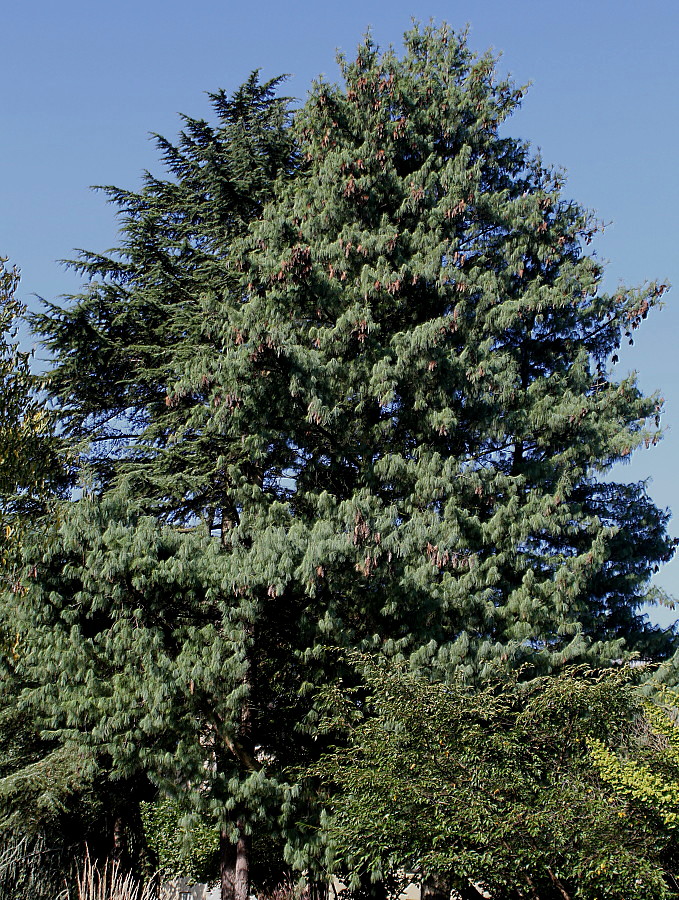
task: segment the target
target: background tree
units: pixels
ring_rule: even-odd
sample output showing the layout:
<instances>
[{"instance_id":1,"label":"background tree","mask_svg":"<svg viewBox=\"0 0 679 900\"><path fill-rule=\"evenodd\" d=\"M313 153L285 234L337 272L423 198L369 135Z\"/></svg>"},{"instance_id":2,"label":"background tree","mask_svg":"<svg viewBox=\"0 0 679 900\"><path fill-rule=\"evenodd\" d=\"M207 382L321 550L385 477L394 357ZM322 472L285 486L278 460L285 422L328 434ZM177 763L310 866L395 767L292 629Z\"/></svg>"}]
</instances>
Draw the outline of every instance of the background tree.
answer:
<instances>
[{"instance_id":1,"label":"background tree","mask_svg":"<svg viewBox=\"0 0 679 900\"><path fill-rule=\"evenodd\" d=\"M30 364L31 353L21 350L17 335L26 311L15 295L19 282L19 273L16 267L7 268L5 258L0 258L0 333L2 340L0 346L0 490L3 539L8 540L24 520L43 508L41 503L56 491L61 473L61 466L57 458L57 444L54 434L54 420L37 395L38 380L31 371Z\"/></svg>"},{"instance_id":2,"label":"background tree","mask_svg":"<svg viewBox=\"0 0 679 900\"><path fill-rule=\"evenodd\" d=\"M327 724L333 733L348 732L349 740L317 763L314 774L326 791L327 870L357 889L370 878L390 883L395 897L413 877L438 886L441 896L448 896L452 887L463 900L478 898L612 898L676 897L679 890L676 866L676 821L667 819L667 802L657 808L639 793L612 789L591 749L627 756L627 767L639 766L642 758L659 772L676 763L664 743L648 739L652 727L627 671L596 675L583 669L522 683L516 678L502 678L474 692L461 681L438 686L391 666L380 665L367 658L356 658L365 685L358 705L351 691L336 690L325 696L329 712ZM676 724L664 719L676 743Z\"/></svg>"},{"instance_id":3,"label":"background tree","mask_svg":"<svg viewBox=\"0 0 679 900\"><path fill-rule=\"evenodd\" d=\"M22 691L34 685L26 680L24 632L18 623L23 594L19 576L22 554L53 525L56 506L69 480L68 455L62 455L54 417L40 396L41 378L31 372L31 353L21 351L18 336L26 311L15 295L19 282L18 270L2 267L0 280L0 488L0 750L0 898L53 898L63 891L65 879L74 874L73 864L88 844L93 859L114 853L114 824L121 815L135 817L135 794L150 796L146 779L110 781L103 761L81 745L71 745L44 733L45 722L21 702ZM121 862L128 865L145 851L140 821L130 827Z\"/></svg>"},{"instance_id":4,"label":"background tree","mask_svg":"<svg viewBox=\"0 0 679 900\"><path fill-rule=\"evenodd\" d=\"M72 265L90 279L85 291L66 308L47 303L47 312L31 319L55 357L49 389L60 405L61 425L83 451L83 461L97 490L131 482L135 496L157 515L184 525L198 518L217 530L228 491L225 472L234 454L247 453L239 445L242 432L219 429L211 421L213 382L196 357L209 356L217 368L223 349L218 331L243 301L242 281L233 257L233 245L272 197L276 177L285 180L294 169L296 156L285 99L274 96L281 79L261 84L256 73L230 98L220 91L210 96L218 125L184 116L185 127L176 146L158 135L155 140L171 178L162 181L147 173L141 193L110 187L102 188L119 211L123 244L112 256L84 252ZM225 529L234 512L227 507Z\"/></svg>"},{"instance_id":5,"label":"background tree","mask_svg":"<svg viewBox=\"0 0 679 900\"><path fill-rule=\"evenodd\" d=\"M590 753L603 781L612 787L621 800L634 805L644 812L651 822L661 822L670 833L676 834L679 824L679 729L677 725L678 696L676 691L663 687L652 692L644 707L644 715L627 742L621 747L606 742L601 735L593 735L588 741Z\"/></svg>"},{"instance_id":6,"label":"background tree","mask_svg":"<svg viewBox=\"0 0 679 900\"><path fill-rule=\"evenodd\" d=\"M401 58L364 41L353 63L342 62L343 87L317 83L290 128L286 103L253 76L231 99L214 94L218 126L188 118L177 147L158 139L172 178L148 178L140 194L109 189L122 215L123 247L109 257L85 254L80 265L92 282L65 310L52 305L33 321L56 358L50 388L81 454L89 495L61 515L48 539L27 550L22 612L37 707L68 740L98 741L121 774L143 768L166 790L183 795L192 814L211 814L221 829L223 896L246 897L251 834L259 828L284 833L290 863L313 871L318 840L286 826L291 800L286 771L319 754L313 686L337 681L337 661L323 652L328 643L368 649L406 662L436 679L481 678L507 664L547 672L577 658L600 664L633 652L661 657L674 651L674 637L651 627L640 614L652 568L673 554L665 519L639 485L612 485L603 478L613 464L658 435L659 397L644 398L632 377L617 382L609 372L617 346L659 299L665 286L601 294L601 265L582 250L597 226L577 205L561 197L562 182L520 142L500 135L501 126L520 101L521 91L496 77L492 58L474 58L462 37L445 28L412 29Z\"/></svg>"}]
</instances>

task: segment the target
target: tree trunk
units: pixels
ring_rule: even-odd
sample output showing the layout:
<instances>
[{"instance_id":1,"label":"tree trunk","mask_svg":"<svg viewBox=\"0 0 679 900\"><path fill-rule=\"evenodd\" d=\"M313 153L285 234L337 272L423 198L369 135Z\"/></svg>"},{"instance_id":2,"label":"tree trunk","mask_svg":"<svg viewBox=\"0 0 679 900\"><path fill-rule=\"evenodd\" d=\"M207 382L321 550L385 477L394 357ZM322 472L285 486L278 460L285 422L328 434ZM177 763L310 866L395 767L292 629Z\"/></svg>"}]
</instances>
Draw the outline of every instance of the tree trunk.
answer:
<instances>
[{"instance_id":1,"label":"tree trunk","mask_svg":"<svg viewBox=\"0 0 679 900\"><path fill-rule=\"evenodd\" d=\"M220 865L221 887L221 900L248 900L249 890L250 837L245 835L241 822L238 826L239 834L235 844L230 838L228 831L223 830L220 835Z\"/></svg>"},{"instance_id":2,"label":"tree trunk","mask_svg":"<svg viewBox=\"0 0 679 900\"><path fill-rule=\"evenodd\" d=\"M113 827L111 858L116 861L124 872L129 872L131 869L131 859L129 851L129 845L127 823L124 815L121 813L116 816Z\"/></svg>"},{"instance_id":3,"label":"tree trunk","mask_svg":"<svg viewBox=\"0 0 679 900\"><path fill-rule=\"evenodd\" d=\"M250 863L251 837L245 833L244 822L239 819L236 824L237 838L235 843L231 840L228 829L222 829L220 836L220 862L221 900L248 900L250 888ZM253 717L254 674L253 647L255 642L253 622L245 620L242 624L243 630L244 644L248 651L243 682L249 689L242 705L237 740L227 741L227 745L242 767L242 773L254 771L260 768L256 760L253 733L254 728ZM226 536L237 520L237 511L233 509L234 518L229 518L226 503L222 511L221 541L223 547L226 543Z\"/></svg>"}]
</instances>

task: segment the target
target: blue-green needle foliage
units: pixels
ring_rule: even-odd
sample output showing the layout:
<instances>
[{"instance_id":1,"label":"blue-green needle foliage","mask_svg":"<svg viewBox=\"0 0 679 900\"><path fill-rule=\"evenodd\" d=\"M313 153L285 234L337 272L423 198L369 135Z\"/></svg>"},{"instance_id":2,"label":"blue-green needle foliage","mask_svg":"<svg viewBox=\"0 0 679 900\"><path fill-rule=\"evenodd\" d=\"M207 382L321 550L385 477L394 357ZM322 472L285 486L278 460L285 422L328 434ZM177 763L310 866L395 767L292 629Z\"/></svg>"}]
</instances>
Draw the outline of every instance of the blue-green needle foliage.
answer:
<instances>
[{"instance_id":1,"label":"blue-green needle foliage","mask_svg":"<svg viewBox=\"0 0 679 900\"><path fill-rule=\"evenodd\" d=\"M653 568L673 554L663 514L640 486L612 483L606 472L641 445L657 441L662 399L642 395L634 379L611 374L617 348L662 296L664 285L601 293L602 265L584 249L598 225L562 192L562 179L507 133L506 121L521 100L521 90L496 76L492 57L474 58L460 34L431 27L409 31L402 55L381 52L367 38L352 61L342 60L343 84L317 83L293 118L271 84L253 77L231 98L213 94L217 124L187 118L177 146L158 139L170 179L148 177L140 193L107 189L121 216L121 248L108 256L85 254L79 264L91 282L65 307L50 306L34 322L55 357L50 388L81 461L87 496L65 508L28 554L21 614L34 699L58 733L99 746L122 775L140 766L198 816L212 815L231 837L258 828L279 829L293 800L285 771L318 754L312 686L335 680L338 663L322 651L327 644L368 650L396 658L439 679L481 679L497 668L522 664L545 673L575 659L599 663L634 652L661 657L673 653L673 638L651 628L640 614ZM310 840L289 833L291 861L308 867Z\"/></svg>"}]
</instances>

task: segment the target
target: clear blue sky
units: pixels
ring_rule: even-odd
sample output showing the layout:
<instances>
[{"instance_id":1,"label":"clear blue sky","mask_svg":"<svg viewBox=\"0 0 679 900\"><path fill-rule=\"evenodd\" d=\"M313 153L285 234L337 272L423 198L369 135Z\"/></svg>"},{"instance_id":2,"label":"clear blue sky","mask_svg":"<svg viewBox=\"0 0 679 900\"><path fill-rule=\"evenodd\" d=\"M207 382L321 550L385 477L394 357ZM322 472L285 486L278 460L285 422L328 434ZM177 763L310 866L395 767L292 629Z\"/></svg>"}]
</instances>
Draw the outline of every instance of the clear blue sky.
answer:
<instances>
[{"instance_id":1,"label":"clear blue sky","mask_svg":"<svg viewBox=\"0 0 679 900\"><path fill-rule=\"evenodd\" d=\"M643 390L661 389L666 399L666 437L659 447L639 453L621 473L626 480L651 478L651 493L657 503L677 510L673 533L679 533L679 345L678 173L679 7L675 0L487 0L390 0L346 0L338 3L208 0L191 4L174 0L118 0L117 4L78 0L25 0L3 5L0 77L4 86L0 151L0 252L22 268L21 298L32 305L36 294L50 299L77 289L79 282L56 261L71 255L75 246L99 251L116 244L116 225L112 208L87 186L101 183L136 188L143 168L159 171L149 131L173 137L179 128L178 111L197 116L210 113L205 91L236 88L255 67L268 77L290 72L289 93L302 99L315 75L337 78L336 48L351 53L368 26L379 44L398 44L412 17L470 27L470 45L480 53L490 47L503 52L499 68L520 83L533 82L523 107L510 124L509 131L541 148L545 159L568 170L567 193L611 225L595 245L599 256L609 260L608 287L659 278L675 283L665 309L649 319L618 367L621 376L629 369L638 369ZM666 567L657 582L679 597L679 560ZM676 616L660 613L663 623Z\"/></svg>"}]
</instances>

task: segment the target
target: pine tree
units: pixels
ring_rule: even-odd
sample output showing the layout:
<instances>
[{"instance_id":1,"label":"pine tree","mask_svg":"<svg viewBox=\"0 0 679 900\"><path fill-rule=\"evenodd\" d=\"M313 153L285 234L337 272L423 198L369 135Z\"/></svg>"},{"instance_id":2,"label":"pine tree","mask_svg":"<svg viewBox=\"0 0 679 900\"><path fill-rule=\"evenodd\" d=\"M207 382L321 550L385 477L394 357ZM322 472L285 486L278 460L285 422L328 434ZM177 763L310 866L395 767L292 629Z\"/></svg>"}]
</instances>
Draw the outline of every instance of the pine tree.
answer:
<instances>
[{"instance_id":1,"label":"pine tree","mask_svg":"<svg viewBox=\"0 0 679 900\"><path fill-rule=\"evenodd\" d=\"M464 43L445 29L411 32L402 60L365 42L355 62L343 64L344 88L317 84L297 121L305 174L281 189L254 230L248 270L252 286L238 333L257 356L250 375L287 383L290 402L287 433L298 457L288 474L290 523L310 522L306 575L320 593L343 599L332 637L353 643L373 628L377 646L446 673L461 664L470 675L499 661L526 659L548 669L572 658L612 658L632 649L647 654L656 636L638 613L653 565L672 555L663 515L647 498L643 486L608 483L605 473L640 445L657 442L661 399L642 396L632 376L616 381L610 371L617 349L664 292L665 285L601 294L602 266L582 250L597 227L589 215L561 195L561 176L546 169L522 143L501 136L499 128L518 103L522 92L495 78L492 58L473 59Z\"/></svg>"},{"instance_id":2,"label":"pine tree","mask_svg":"<svg viewBox=\"0 0 679 900\"><path fill-rule=\"evenodd\" d=\"M172 178L162 181L147 173L141 193L109 187L102 188L119 210L124 241L118 252L108 256L85 252L72 265L90 279L86 292L66 308L46 303L48 312L33 319L59 363L52 374L51 391L61 401L62 422L74 440L83 442L94 482L101 487L122 475L134 481L136 496L149 497L150 508L182 523L206 516L218 517L226 495L223 470L233 452L231 436L191 417L209 413L212 397L209 373L199 373L192 383L196 352L217 359L223 349L215 340L213 319L227 317L242 303L241 279L233 267L233 243L261 213L263 204L271 198L276 177L284 179L295 167L295 152L288 126L287 100L273 96L280 79L261 85L256 72L230 99L223 91L210 95L218 126L187 117L177 147L157 135L157 145Z\"/></svg>"},{"instance_id":3,"label":"pine tree","mask_svg":"<svg viewBox=\"0 0 679 900\"><path fill-rule=\"evenodd\" d=\"M140 194L106 189L122 211L125 242L116 257L83 254L79 266L92 280L85 293L64 310L53 305L35 321L58 360L50 385L61 406L64 427L83 454L83 477L88 485L87 499L65 510L54 533L41 536L25 557L40 573L30 592L44 619L27 622L36 668L36 704L68 738L86 740L89 731L116 773L130 777L141 765L170 796L180 790L185 812L220 824L224 894L247 896L247 866L253 819L268 819L272 831L286 781L266 775L254 751L277 757L290 744L299 701L278 676L285 666L286 610L274 608L260 624L256 601L240 584L244 560L229 551L239 512L233 470L248 465L251 482L260 476L248 441L251 428L258 441L270 411L268 387L253 398L248 415L229 427L214 421L215 393L211 367L220 367L222 323L243 303L242 280L232 246L271 198L276 180L285 181L298 167L284 99L273 97L277 81L261 85L255 74L231 99L220 92L211 96L219 126L188 118L177 146L157 138L173 180L161 181L148 175ZM69 611L75 595L81 609L74 619ZM63 665L71 671L72 679L56 678ZM288 458L284 442L275 452ZM256 734L252 709L258 708Z\"/></svg>"},{"instance_id":4,"label":"pine tree","mask_svg":"<svg viewBox=\"0 0 679 900\"><path fill-rule=\"evenodd\" d=\"M25 617L37 703L62 734L103 745L120 773L143 767L168 792L179 790L193 814L209 814L221 825L223 897L246 897L249 845L254 829L277 830L291 801L286 770L317 754L313 685L331 683L340 675L326 645L358 648L394 657L445 681L461 673L472 682L507 664L545 673L579 658L599 665L634 652L658 658L672 654L675 640L648 625L641 613L653 567L673 554L663 514L639 486L611 483L605 474L640 445L657 441L661 398L642 396L633 377L613 378L614 352L662 296L664 285L602 294L600 263L582 250L597 228L589 215L562 195L562 179L503 130L522 92L496 77L492 57L474 58L462 37L443 27L410 30L402 58L364 41L354 62L342 62L344 86L317 83L290 126L286 103L253 76L233 98L213 95L218 126L188 118L177 147L158 139L172 179L147 178L141 193L108 189L122 216L123 245L116 255L84 255L80 266L93 281L65 310L52 306L34 321L56 358L50 386L82 456L88 492L27 555ZM313 872L314 838L288 832L288 860Z\"/></svg>"}]
</instances>

